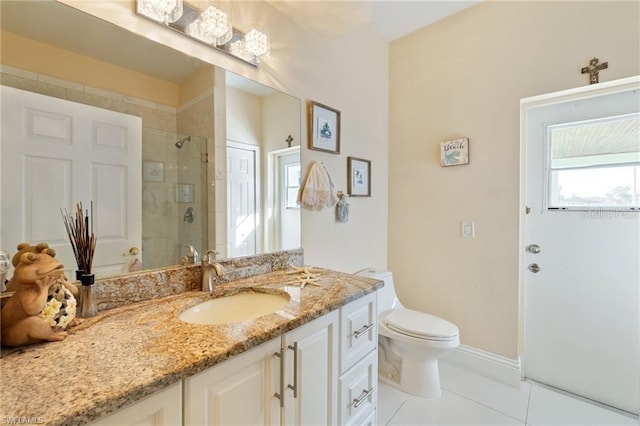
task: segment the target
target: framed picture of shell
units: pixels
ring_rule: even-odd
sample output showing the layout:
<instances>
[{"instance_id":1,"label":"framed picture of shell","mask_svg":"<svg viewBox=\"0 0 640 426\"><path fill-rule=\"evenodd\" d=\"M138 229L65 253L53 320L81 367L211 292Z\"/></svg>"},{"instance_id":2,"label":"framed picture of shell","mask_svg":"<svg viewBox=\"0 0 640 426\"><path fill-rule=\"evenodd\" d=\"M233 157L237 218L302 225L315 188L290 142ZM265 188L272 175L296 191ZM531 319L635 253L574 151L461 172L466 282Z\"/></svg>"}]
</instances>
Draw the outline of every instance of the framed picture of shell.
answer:
<instances>
[{"instance_id":1,"label":"framed picture of shell","mask_svg":"<svg viewBox=\"0 0 640 426\"><path fill-rule=\"evenodd\" d=\"M340 111L313 101L309 101L308 106L308 133L309 149L337 154L340 154Z\"/></svg>"}]
</instances>

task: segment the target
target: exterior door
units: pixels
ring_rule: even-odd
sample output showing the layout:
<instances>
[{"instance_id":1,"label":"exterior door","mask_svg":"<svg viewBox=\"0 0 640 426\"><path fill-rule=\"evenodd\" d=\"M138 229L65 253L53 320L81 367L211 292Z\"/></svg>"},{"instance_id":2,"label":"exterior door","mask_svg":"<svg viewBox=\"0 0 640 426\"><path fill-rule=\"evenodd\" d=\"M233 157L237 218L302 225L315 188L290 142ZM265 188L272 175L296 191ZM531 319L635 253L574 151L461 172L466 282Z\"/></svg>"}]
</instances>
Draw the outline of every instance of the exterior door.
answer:
<instances>
[{"instance_id":1,"label":"exterior door","mask_svg":"<svg viewBox=\"0 0 640 426\"><path fill-rule=\"evenodd\" d=\"M227 201L228 217L227 221L228 257L234 257L252 255L256 253L259 221L258 214L256 191L257 187L256 159L257 155L257 147L246 145L229 143L227 147Z\"/></svg>"},{"instance_id":2,"label":"exterior door","mask_svg":"<svg viewBox=\"0 0 640 426\"><path fill-rule=\"evenodd\" d=\"M93 203L94 232L97 238L93 272L98 276L112 275L124 272L128 258L122 255L132 247L140 247L142 231L141 208L141 118L8 87L2 86L0 94L2 105L1 215L2 227L0 242L3 249L14 252L18 242L46 242L55 250L69 277L73 279L76 263L62 219L61 208L74 212L77 203L81 202L87 211Z\"/></svg>"},{"instance_id":3,"label":"exterior door","mask_svg":"<svg viewBox=\"0 0 640 426\"><path fill-rule=\"evenodd\" d=\"M593 87L555 99L551 96L526 110L526 207L531 210L525 217L523 269L525 290L524 368L526 377L581 396L636 414L639 408L640 370L639 315L640 257L640 91L637 78L630 88L621 88L611 84L602 88Z\"/></svg>"}]
</instances>

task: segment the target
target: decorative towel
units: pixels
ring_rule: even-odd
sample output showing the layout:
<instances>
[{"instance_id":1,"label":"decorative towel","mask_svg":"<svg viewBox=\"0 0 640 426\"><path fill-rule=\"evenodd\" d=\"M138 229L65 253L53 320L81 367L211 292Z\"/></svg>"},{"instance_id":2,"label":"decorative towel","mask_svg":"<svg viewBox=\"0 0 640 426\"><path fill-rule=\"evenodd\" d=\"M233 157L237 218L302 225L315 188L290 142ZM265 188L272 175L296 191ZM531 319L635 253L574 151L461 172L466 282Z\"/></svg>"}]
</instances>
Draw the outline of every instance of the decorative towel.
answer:
<instances>
[{"instance_id":1,"label":"decorative towel","mask_svg":"<svg viewBox=\"0 0 640 426\"><path fill-rule=\"evenodd\" d=\"M315 162L311 167L303 187L301 187L298 197L298 203L303 209L319 211L332 206L336 204L337 198L334 192L334 186L330 176L324 164Z\"/></svg>"}]
</instances>

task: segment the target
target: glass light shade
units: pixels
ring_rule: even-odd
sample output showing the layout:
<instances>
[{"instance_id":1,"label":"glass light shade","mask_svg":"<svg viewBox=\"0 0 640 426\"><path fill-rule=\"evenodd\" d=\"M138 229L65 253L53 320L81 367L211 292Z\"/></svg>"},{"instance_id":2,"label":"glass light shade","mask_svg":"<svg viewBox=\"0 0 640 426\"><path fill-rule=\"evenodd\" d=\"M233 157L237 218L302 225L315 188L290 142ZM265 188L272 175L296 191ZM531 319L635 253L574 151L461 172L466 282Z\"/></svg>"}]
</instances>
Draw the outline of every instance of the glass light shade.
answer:
<instances>
[{"instance_id":1,"label":"glass light shade","mask_svg":"<svg viewBox=\"0 0 640 426\"><path fill-rule=\"evenodd\" d=\"M232 55L242 59L249 62L254 62L255 56L247 51L242 40L237 40L229 44L229 51Z\"/></svg>"},{"instance_id":2,"label":"glass light shade","mask_svg":"<svg viewBox=\"0 0 640 426\"><path fill-rule=\"evenodd\" d=\"M244 47L246 51L258 57L268 54L270 52L269 39L265 33L258 30L254 28L249 31L244 37Z\"/></svg>"},{"instance_id":3,"label":"glass light shade","mask_svg":"<svg viewBox=\"0 0 640 426\"><path fill-rule=\"evenodd\" d=\"M137 0L137 12L153 20L166 24L177 21L183 14L183 0Z\"/></svg>"},{"instance_id":4,"label":"glass light shade","mask_svg":"<svg viewBox=\"0 0 640 426\"><path fill-rule=\"evenodd\" d=\"M222 45L226 43L232 38L233 32L231 21L227 13L213 6L209 6L202 12L198 18L186 27L186 33L193 37L210 44L218 45Z\"/></svg>"}]
</instances>

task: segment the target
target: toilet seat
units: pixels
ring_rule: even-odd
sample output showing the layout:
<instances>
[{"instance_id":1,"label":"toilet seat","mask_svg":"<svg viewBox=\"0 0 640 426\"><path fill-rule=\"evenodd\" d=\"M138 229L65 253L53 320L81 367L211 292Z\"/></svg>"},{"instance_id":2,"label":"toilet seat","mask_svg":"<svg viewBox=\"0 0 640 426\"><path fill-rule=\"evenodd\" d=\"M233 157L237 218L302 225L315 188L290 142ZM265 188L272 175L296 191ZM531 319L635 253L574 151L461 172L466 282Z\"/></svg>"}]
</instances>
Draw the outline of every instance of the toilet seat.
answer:
<instances>
[{"instance_id":1,"label":"toilet seat","mask_svg":"<svg viewBox=\"0 0 640 426\"><path fill-rule=\"evenodd\" d=\"M389 329L401 334L420 339L427 340L444 342L454 340L458 338L459 330L455 325L441 318L421 312L403 308L388 311L381 315L380 319Z\"/></svg>"}]
</instances>

